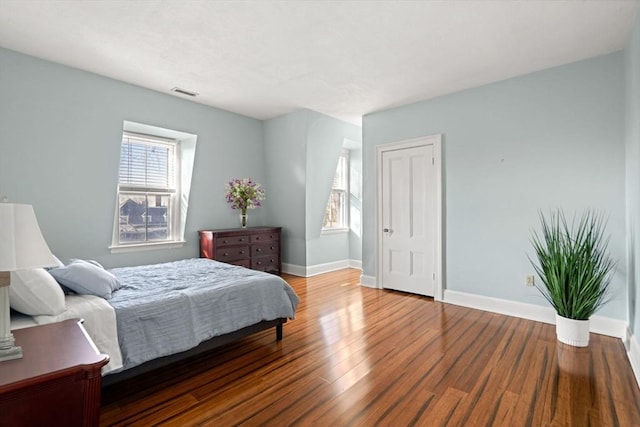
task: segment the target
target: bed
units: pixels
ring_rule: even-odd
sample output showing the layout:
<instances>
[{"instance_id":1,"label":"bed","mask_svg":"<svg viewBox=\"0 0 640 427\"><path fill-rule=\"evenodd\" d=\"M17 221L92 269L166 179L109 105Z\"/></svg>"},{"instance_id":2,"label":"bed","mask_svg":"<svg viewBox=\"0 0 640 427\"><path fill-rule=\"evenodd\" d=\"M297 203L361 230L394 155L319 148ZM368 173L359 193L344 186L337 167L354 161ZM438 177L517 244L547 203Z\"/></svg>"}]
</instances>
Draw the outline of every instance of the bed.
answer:
<instances>
[{"instance_id":1,"label":"bed","mask_svg":"<svg viewBox=\"0 0 640 427\"><path fill-rule=\"evenodd\" d=\"M64 309L47 307L58 304L59 294L51 288L50 282L45 288L42 282L51 280L39 271L37 280L26 280L26 290L38 294L40 307L24 307L24 301L34 295L25 294L25 277L12 277L10 296L12 307L21 312L12 315L12 328L16 328L65 320L71 318L82 318L86 329L100 351L110 356L110 363L103 368L103 381L108 384L166 364L195 353L208 350L264 329L275 327L277 340L282 338L282 325L294 316L299 299L291 287L278 276L203 258L195 258L167 263L105 270L95 262L77 260L48 272L61 293L64 287L68 294L63 296Z\"/></svg>"}]
</instances>

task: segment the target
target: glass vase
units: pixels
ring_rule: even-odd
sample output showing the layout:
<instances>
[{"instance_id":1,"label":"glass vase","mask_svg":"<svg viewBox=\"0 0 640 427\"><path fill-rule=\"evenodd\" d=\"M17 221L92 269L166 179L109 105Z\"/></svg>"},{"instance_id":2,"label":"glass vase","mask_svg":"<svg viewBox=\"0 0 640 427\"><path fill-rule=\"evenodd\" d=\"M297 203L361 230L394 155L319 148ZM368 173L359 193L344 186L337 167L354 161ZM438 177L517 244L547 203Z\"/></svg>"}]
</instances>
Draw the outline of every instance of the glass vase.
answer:
<instances>
[{"instance_id":1,"label":"glass vase","mask_svg":"<svg viewBox=\"0 0 640 427\"><path fill-rule=\"evenodd\" d=\"M239 215L241 228L247 228L247 213L240 213Z\"/></svg>"}]
</instances>

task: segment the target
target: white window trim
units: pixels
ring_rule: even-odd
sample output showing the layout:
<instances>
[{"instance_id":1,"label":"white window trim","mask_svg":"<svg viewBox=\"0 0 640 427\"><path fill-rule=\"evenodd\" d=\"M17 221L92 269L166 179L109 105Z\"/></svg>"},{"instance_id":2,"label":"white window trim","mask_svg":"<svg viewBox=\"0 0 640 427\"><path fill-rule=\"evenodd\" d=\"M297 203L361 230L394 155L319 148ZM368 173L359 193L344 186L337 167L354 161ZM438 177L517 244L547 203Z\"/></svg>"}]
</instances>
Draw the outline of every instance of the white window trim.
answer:
<instances>
[{"instance_id":1,"label":"white window trim","mask_svg":"<svg viewBox=\"0 0 640 427\"><path fill-rule=\"evenodd\" d=\"M323 228L321 231L321 235L325 235L338 234L348 233L351 229L348 227L336 227L334 228Z\"/></svg>"},{"instance_id":2,"label":"white window trim","mask_svg":"<svg viewBox=\"0 0 640 427\"><path fill-rule=\"evenodd\" d=\"M170 227L171 240L124 243L119 243L119 204L118 195L120 191L118 178L118 188L116 192L116 199L112 239L112 244L108 247L112 253L117 253L176 248L182 247L186 242L184 238L188 204L197 139L197 135L143 124L125 121L123 127L123 135L129 133L145 135L160 141L175 141L179 144L176 150L176 159L175 170L177 183L173 203L175 203L175 210L172 215Z\"/></svg>"},{"instance_id":3,"label":"white window trim","mask_svg":"<svg viewBox=\"0 0 640 427\"><path fill-rule=\"evenodd\" d=\"M344 224L337 227L321 227L321 234L336 234L349 232L350 228L350 157L349 150L343 148L339 157L346 157L345 174L345 188L340 190L344 192L344 207L343 205ZM334 189L333 184L330 190L330 199ZM334 173L334 177L337 172L337 167ZM330 200L326 202L328 204Z\"/></svg>"},{"instance_id":4,"label":"white window trim","mask_svg":"<svg viewBox=\"0 0 640 427\"><path fill-rule=\"evenodd\" d=\"M179 248L183 247L186 242L187 241L182 240L178 241L165 241L157 242L139 243L123 245L113 246L108 246L112 253L122 253L152 250L166 249Z\"/></svg>"}]
</instances>

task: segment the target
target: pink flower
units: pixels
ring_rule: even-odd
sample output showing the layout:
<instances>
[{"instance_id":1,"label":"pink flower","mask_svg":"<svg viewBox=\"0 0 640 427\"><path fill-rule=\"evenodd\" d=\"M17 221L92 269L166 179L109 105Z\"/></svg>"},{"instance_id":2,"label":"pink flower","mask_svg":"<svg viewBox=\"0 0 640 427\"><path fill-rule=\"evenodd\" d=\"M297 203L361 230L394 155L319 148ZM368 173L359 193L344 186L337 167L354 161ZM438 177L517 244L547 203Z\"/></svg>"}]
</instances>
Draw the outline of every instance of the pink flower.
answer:
<instances>
[{"instance_id":1,"label":"pink flower","mask_svg":"<svg viewBox=\"0 0 640 427\"><path fill-rule=\"evenodd\" d=\"M250 178L239 179L237 178L229 181L225 186L226 191L225 196L226 201L231 204L231 209L240 209L244 215L247 209L253 209L261 206L261 201L265 199L265 191L261 188L260 184L255 182Z\"/></svg>"}]
</instances>

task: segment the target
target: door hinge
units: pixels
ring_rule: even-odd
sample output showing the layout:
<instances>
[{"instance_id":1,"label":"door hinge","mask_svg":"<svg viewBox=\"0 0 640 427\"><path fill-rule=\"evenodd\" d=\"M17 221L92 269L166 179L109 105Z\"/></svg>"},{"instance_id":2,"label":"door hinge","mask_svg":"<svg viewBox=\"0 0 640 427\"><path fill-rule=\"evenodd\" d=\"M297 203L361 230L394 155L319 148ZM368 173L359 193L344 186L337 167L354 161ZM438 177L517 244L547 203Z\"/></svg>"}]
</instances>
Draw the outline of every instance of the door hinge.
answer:
<instances>
[{"instance_id":1,"label":"door hinge","mask_svg":"<svg viewBox=\"0 0 640 427\"><path fill-rule=\"evenodd\" d=\"M436 158L432 157L432 164L435 164L435 159Z\"/></svg>"},{"instance_id":2,"label":"door hinge","mask_svg":"<svg viewBox=\"0 0 640 427\"><path fill-rule=\"evenodd\" d=\"M435 282L436 277L435 273L433 273L432 277Z\"/></svg>"}]
</instances>

